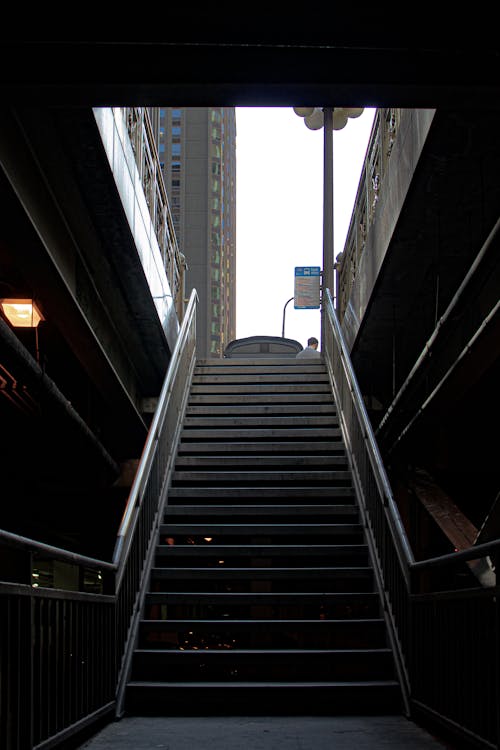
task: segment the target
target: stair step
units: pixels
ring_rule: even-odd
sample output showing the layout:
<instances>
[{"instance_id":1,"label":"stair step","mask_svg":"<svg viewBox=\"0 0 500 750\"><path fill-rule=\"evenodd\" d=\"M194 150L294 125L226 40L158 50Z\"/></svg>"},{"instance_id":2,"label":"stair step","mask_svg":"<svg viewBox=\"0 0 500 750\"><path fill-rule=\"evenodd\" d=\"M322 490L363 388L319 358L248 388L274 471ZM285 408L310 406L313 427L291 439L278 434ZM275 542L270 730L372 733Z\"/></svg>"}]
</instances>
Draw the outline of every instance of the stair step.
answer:
<instances>
[{"instance_id":1,"label":"stair step","mask_svg":"<svg viewBox=\"0 0 500 750\"><path fill-rule=\"evenodd\" d=\"M219 456L177 455L175 464L177 469L200 468L214 468L218 469L229 468L249 469L270 467L274 470L293 469L306 469L312 471L317 468L323 470L332 470L333 466L347 469L347 459L345 455L328 456L314 455L308 456L242 455L237 456L231 455Z\"/></svg>"},{"instance_id":2,"label":"stair step","mask_svg":"<svg viewBox=\"0 0 500 750\"><path fill-rule=\"evenodd\" d=\"M186 426L181 433L181 441L194 439L199 440L206 439L210 440L219 439L230 441L255 441L256 439L271 440L277 439L281 441L285 439L292 440L305 438L309 441L331 439L342 439L341 429L334 427L319 427L313 430L311 428L294 426L290 427L285 426L279 427L264 427L258 426L245 428L240 425L236 427L198 427Z\"/></svg>"},{"instance_id":3,"label":"stair step","mask_svg":"<svg viewBox=\"0 0 500 750\"><path fill-rule=\"evenodd\" d=\"M321 372L311 373L302 371L298 372L267 372L263 373L257 372L245 372L237 374L229 373L220 374L216 373L204 374L198 375L195 370L192 381L193 385L214 384L228 385L233 384L239 385L244 384L280 384L278 385L298 383L311 385L322 384L329 384L328 374Z\"/></svg>"},{"instance_id":4,"label":"stair step","mask_svg":"<svg viewBox=\"0 0 500 750\"><path fill-rule=\"evenodd\" d=\"M220 367L224 368L229 367L240 367L243 365L248 368L257 367L266 367L269 365L277 365L284 367L291 365L300 370L303 367L314 367L325 369L325 363L318 359L308 360L285 357L252 357L251 355L247 357L222 358L218 357L201 357L196 360L196 367L212 367L216 368Z\"/></svg>"},{"instance_id":5,"label":"stair step","mask_svg":"<svg viewBox=\"0 0 500 750\"><path fill-rule=\"evenodd\" d=\"M215 523L209 524L205 523L201 524L193 523L184 524L180 523L161 524L160 531L160 539L166 535L175 537L188 535L193 538L216 537L230 537L245 538L253 536L262 537L275 537L292 536L303 539L306 534L308 539L315 536L321 537L330 536L361 535L362 531L359 524L334 524L330 523L318 524L299 524L289 523L273 524L265 523L259 524Z\"/></svg>"},{"instance_id":6,"label":"stair step","mask_svg":"<svg viewBox=\"0 0 500 750\"><path fill-rule=\"evenodd\" d=\"M151 571L151 590L187 591L204 590L208 592L253 592L264 591L278 593L300 592L305 589L311 592L373 592L373 571L371 566L301 567L264 568L260 567L231 567L227 566L209 567L175 567L153 567Z\"/></svg>"},{"instance_id":7,"label":"stair step","mask_svg":"<svg viewBox=\"0 0 500 750\"><path fill-rule=\"evenodd\" d=\"M327 390L319 392L309 391L303 393L299 391L293 392L289 391L274 393L246 393L242 399L241 393L228 393L220 394L218 389L212 393L191 393L188 402L189 407L208 406L234 405L240 407L260 406L286 409L300 405L307 406L320 404L336 410L334 399L331 393Z\"/></svg>"},{"instance_id":8,"label":"stair step","mask_svg":"<svg viewBox=\"0 0 500 750\"><path fill-rule=\"evenodd\" d=\"M389 648L375 649L263 649L221 649L181 650L139 649L135 652L132 670L132 680L164 680L167 675L170 680L182 681L221 680L257 681L270 680L348 680L393 678L392 654Z\"/></svg>"},{"instance_id":9,"label":"stair step","mask_svg":"<svg viewBox=\"0 0 500 750\"><path fill-rule=\"evenodd\" d=\"M265 450L268 456L298 455L305 456L309 454L316 455L340 455L345 456L345 449L343 444L340 440L330 441L289 441L285 442L278 440L271 442L240 441L236 442L222 442L212 441L194 442L190 441L181 441L178 450L178 456L189 454L208 454L212 455L227 454L238 456L242 455L246 456L260 454Z\"/></svg>"},{"instance_id":10,"label":"stair step","mask_svg":"<svg viewBox=\"0 0 500 750\"><path fill-rule=\"evenodd\" d=\"M196 364L194 372L195 376L202 375L229 374L233 375L264 374L277 374L281 375L290 374L294 375L306 373L311 374L327 374L326 368L324 364L301 364L299 361L293 360L287 364L279 363L261 362L255 365L241 364L236 364L206 365Z\"/></svg>"},{"instance_id":11,"label":"stair step","mask_svg":"<svg viewBox=\"0 0 500 750\"><path fill-rule=\"evenodd\" d=\"M285 384L278 382L263 382L245 383L237 382L212 384L209 378L204 382L198 383L194 383L191 388L191 395L208 394L215 394L219 395L230 394L252 394L257 395L267 394L320 393L331 394L331 388L328 382L317 383L301 382L297 383L289 382Z\"/></svg>"},{"instance_id":12,"label":"stair step","mask_svg":"<svg viewBox=\"0 0 500 750\"><path fill-rule=\"evenodd\" d=\"M240 501L256 499L262 500L267 499L271 502L308 497L313 501L321 499L333 503L336 498L354 498L354 491L352 487L298 487L294 486L288 487L272 487L268 486L248 487L171 487L168 493L170 498L195 498L198 502L224 499L236 503Z\"/></svg>"},{"instance_id":13,"label":"stair step","mask_svg":"<svg viewBox=\"0 0 500 750\"><path fill-rule=\"evenodd\" d=\"M336 418L337 414L334 404L320 404L316 403L308 404L293 404L287 403L279 405L272 401L268 404L258 404L250 405L246 403L241 403L241 398L239 403L235 404L207 405L189 404L186 410L187 418L201 417L211 418L218 420L224 417L229 418L248 418L271 417L275 418L280 417L292 420L298 416L307 417L321 415Z\"/></svg>"},{"instance_id":14,"label":"stair step","mask_svg":"<svg viewBox=\"0 0 500 750\"><path fill-rule=\"evenodd\" d=\"M253 524L259 518L268 523L272 521L280 522L284 519L302 519L306 522L311 523L328 520L332 522L337 519L344 523L348 522L357 523L359 518L359 512L357 507L354 503L332 505L328 504L320 505L286 504L277 505L248 504L232 506L230 512L231 519L236 519L240 522L244 521ZM173 518L177 522L181 519L195 520L199 523L211 523L216 518L228 518L228 505L186 504L177 504L173 502L174 498L169 498L170 502L165 509L164 518L166 523Z\"/></svg>"},{"instance_id":15,"label":"stair step","mask_svg":"<svg viewBox=\"0 0 500 750\"><path fill-rule=\"evenodd\" d=\"M278 649L282 648L315 649L321 648L334 649L371 649L385 646L385 622L381 619L344 619L336 620L266 619L230 620L224 618L201 620L141 620L139 627L138 648L205 649Z\"/></svg>"},{"instance_id":16,"label":"stair step","mask_svg":"<svg viewBox=\"0 0 500 750\"><path fill-rule=\"evenodd\" d=\"M172 477L172 487L182 482L191 485L200 482L216 482L220 487L222 483L229 483L233 486L240 486L250 483L277 483L282 486L288 483L300 484L315 482L337 486L342 483L351 485L351 471L328 471L319 469L312 471L297 468L296 470L281 471L277 470L259 471L219 471L215 469L210 471L194 470L183 471L179 470L174 471Z\"/></svg>"},{"instance_id":17,"label":"stair step","mask_svg":"<svg viewBox=\"0 0 500 750\"><path fill-rule=\"evenodd\" d=\"M211 593L197 591L176 593L159 591L146 594L145 605L146 619L166 619L167 615L179 619L204 619L204 615L217 618L231 619L248 619L253 616L263 619L275 619L279 616L285 619L331 619L373 617L378 616L379 604L378 595L374 592L313 593L300 591L292 594L288 593L247 592Z\"/></svg>"},{"instance_id":18,"label":"stair step","mask_svg":"<svg viewBox=\"0 0 500 750\"><path fill-rule=\"evenodd\" d=\"M282 567L284 558L289 566L327 564L334 559L338 566L368 564L367 545L256 545L177 544L173 545L158 545L156 549L156 566L173 564L182 565L184 560L190 567L205 564L218 567L224 565L240 567L254 565L258 560L261 567L272 567L272 560Z\"/></svg>"},{"instance_id":19,"label":"stair step","mask_svg":"<svg viewBox=\"0 0 500 750\"><path fill-rule=\"evenodd\" d=\"M128 684L126 710L128 714L177 716L182 715L272 715L281 716L298 715L366 715L386 713L399 713L401 709L400 691L396 680L387 680L267 682L263 681L243 682L234 680L230 681L190 682L165 682L135 681Z\"/></svg>"},{"instance_id":20,"label":"stair step","mask_svg":"<svg viewBox=\"0 0 500 750\"><path fill-rule=\"evenodd\" d=\"M216 414L193 416L187 415L184 420L184 428L186 432L191 428L239 430L241 428L247 429L254 427L263 429L267 427L293 429L313 428L326 426L338 428L338 420L335 414L319 415L301 415L300 422L300 428L297 427L297 415L263 415L227 414L227 408L224 415L214 415Z\"/></svg>"}]
</instances>

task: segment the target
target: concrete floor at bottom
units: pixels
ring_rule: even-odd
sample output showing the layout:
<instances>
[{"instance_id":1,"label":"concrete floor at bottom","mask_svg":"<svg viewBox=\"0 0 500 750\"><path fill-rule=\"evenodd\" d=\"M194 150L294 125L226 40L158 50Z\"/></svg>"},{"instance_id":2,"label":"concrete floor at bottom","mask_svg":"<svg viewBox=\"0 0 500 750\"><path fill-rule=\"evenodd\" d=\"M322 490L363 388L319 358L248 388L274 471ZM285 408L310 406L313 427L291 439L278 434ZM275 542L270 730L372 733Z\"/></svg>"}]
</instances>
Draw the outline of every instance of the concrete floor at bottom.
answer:
<instances>
[{"instance_id":1,"label":"concrete floor at bottom","mask_svg":"<svg viewBox=\"0 0 500 750\"><path fill-rule=\"evenodd\" d=\"M183 718L127 717L108 725L97 735L79 747L89 750L171 750L441 750L453 747L444 744L417 725L400 716L352 717L189 717Z\"/></svg>"}]
</instances>

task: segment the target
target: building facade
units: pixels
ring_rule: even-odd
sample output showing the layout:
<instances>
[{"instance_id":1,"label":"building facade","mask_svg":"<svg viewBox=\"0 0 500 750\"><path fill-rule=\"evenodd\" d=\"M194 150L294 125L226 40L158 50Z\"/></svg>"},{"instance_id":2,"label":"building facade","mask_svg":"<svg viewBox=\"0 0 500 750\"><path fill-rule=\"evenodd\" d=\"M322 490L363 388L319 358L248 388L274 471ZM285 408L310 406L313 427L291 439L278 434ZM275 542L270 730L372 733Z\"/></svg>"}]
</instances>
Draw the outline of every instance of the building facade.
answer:
<instances>
[{"instance_id":1,"label":"building facade","mask_svg":"<svg viewBox=\"0 0 500 750\"><path fill-rule=\"evenodd\" d=\"M236 251L236 128L235 109L219 107L173 108L159 108L158 121L158 149L179 248L186 258L186 296L195 288L199 297L199 311L197 331L197 344L199 356L222 358L225 347L235 336L236 313L235 307Z\"/></svg>"}]
</instances>

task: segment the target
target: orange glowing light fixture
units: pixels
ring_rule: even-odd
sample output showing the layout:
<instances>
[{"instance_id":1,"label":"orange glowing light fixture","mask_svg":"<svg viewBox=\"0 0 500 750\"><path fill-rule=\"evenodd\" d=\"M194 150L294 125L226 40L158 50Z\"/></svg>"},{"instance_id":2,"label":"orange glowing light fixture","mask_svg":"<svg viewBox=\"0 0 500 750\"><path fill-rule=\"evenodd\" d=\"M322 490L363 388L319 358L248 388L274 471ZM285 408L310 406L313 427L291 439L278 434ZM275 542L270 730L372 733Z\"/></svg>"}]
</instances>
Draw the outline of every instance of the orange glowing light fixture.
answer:
<instances>
[{"instance_id":1,"label":"orange glowing light fixture","mask_svg":"<svg viewBox=\"0 0 500 750\"><path fill-rule=\"evenodd\" d=\"M32 299L19 299L13 298L11 299L1 299L0 303L4 315L13 327L36 328L43 319L43 317L35 303Z\"/></svg>"}]
</instances>

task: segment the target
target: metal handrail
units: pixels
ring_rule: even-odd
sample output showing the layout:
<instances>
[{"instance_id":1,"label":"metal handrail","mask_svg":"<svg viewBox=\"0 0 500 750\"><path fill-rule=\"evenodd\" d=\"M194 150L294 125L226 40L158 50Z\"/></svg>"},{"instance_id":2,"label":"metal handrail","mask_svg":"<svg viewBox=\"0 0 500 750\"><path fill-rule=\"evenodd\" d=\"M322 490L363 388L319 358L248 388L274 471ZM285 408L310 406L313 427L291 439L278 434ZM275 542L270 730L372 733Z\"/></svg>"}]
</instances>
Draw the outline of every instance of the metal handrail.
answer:
<instances>
[{"instance_id":1,"label":"metal handrail","mask_svg":"<svg viewBox=\"0 0 500 750\"><path fill-rule=\"evenodd\" d=\"M330 294L326 289L324 300L326 324L322 349L328 369L343 432L362 519L366 525L368 546L373 560L374 573L382 601L385 621L407 716L441 723L449 731L479 742L485 747L497 747L500 737L498 705L499 663L492 655L498 652L498 624L500 620L498 565L500 558L500 539L474 546L466 550L418 561L414 557L391 490L350 360ZM461 577L469 562L490 558L496 574L495 584L481 587L471 584ZM447 674L447 682L443 684L442 675Z\"/></svg>"},{"instance_id":2,"label":"metal handrail","mask_svg":"<svg viewBox=\"0 0 500 750\"><path fill-rule=\"evenodd\" d=\"M131 667L133 652L145 595L147 577L154 558L157 536L167 495L190 388L196 355L196 315L197 293L193 289L176 344L143 452L118 534L113 560L117 567L115 587L117 619L117 656L118 670L116 712L119 717L123 711L126 686Z\"/></svg>"},{"instance_id":3,"label":"metal handrail","mask_svg":"<svg viewBox=\"0 0 500 750\"><path fill-rule=\"evenodd\" d=\"M170 364L159 398L158 404L148 435L122 518L118 532L113 557L113 563L118 566L122 565L126 554L125 547L126 541L130 536L136 508L140 505L145 485L151 466L161 430L163 425L169 404L172 387L178 371L181 353L185 345L196 309L197 293L193 290L188 305L184 319L174 350ZM118 578L117 589L119 584Z\"/></svg>"},{"instance_id":4,"label":"metal handrail","mask_svg":"<svg viewBox=\"0 0 500 750\"><path fill-rule=\"evenodd\" d=\"M322 351L327 367L335 400L362 519L366 529L366 537L373 564L374 574L381 597L388 635L391 643L406 713L410 714L410 683L405 651L410 625L408 619L408 605L410 585L410 565L414 559L390 486L345 344L329 290L325 288L323 300L325 323L323 334Z\"/></svg>"},{"instance_id":5,"label":"metal handrail","mask_svg":"<svg viewBox=\"0 0 500 750\"><path fill-rule=\"evenodd\" d=\"M456 310L467 289L491 248L500 231L500 219L498 219L493 227L450 302L447 308L439 320L433 332L425 344L420 354L392 402L387 409L377 428L377 434L381 433L397 408L399 404L426 360L432 357L434 347ZM489 315L494 315L495 309ZM400 439L401 435L396 441Z\"/></svg>"},{"instance_id":6,"label":"metal handrail","mask_svg":"<svg viewBox=\"0 0 500 750\"><path fill-rule=\"evenodd\" d=\"M12 705L11 725L0 721L0 745L17 748L50 746L61 737L70 737L82 728L110 715L121 716L137 630L146 590L145 584L154 556L158 531L189 394L196 353L196 292L193 292L179 334L129 499L122 518L112 562L94 559L0 530L0 548L13 547L12 572L9 568L10 549L3 567L7 581L0 583L1 614L10 622L7 645L13 654L6 671L6 695L13 684L19 700ZM104 594L31 586L32 556L38 553L46 557L98 570L104 574ZM59 690L55 696L44 687L60 679L61 686L68 676L71 701Z\"/></svg>"},{"instance_id":7,"label":"metal handrail","mask_svg":"<svg viewBox=\"0 0 500 750\"><path fill-rule=\"evenodd\" d=\"M492 541L472 546L467 549L419 561L415 561L411 566L411 570L417 572L434 567L457 564L498 554L500 558L500 538Z\"/></svg>"},{"instance_id":8,"label":"metal handrail","mask_svg":"<svg viewBox=\"0 0 500 750\"><path fill-rule=\"evenodd\" d=\"M415 559L395 501L374 434L351 362L349 354L335 310L330 290L325 289L327 321L329 321L336 340L349 387L357 414L363 428L363 438L369 454L380 495L383 501L391 528L405 578L409 581L408 569ZM324 354L328 362L327 351Z\"/></svg>"},{"instance_id":9,"label":"metal handrail","mask_svg":"<svg viewBox=\"0 0 500 750\"><path fill-rule=\"evenodd\" d=\"M111 572L116 571L116 566L112 563L89 557L60 548L19 535L8 531L0 530L0 544L13 547L31 552L42 553L55 560L59 560L93 569L105 570Z\"/></svg>"}]
</instances>

